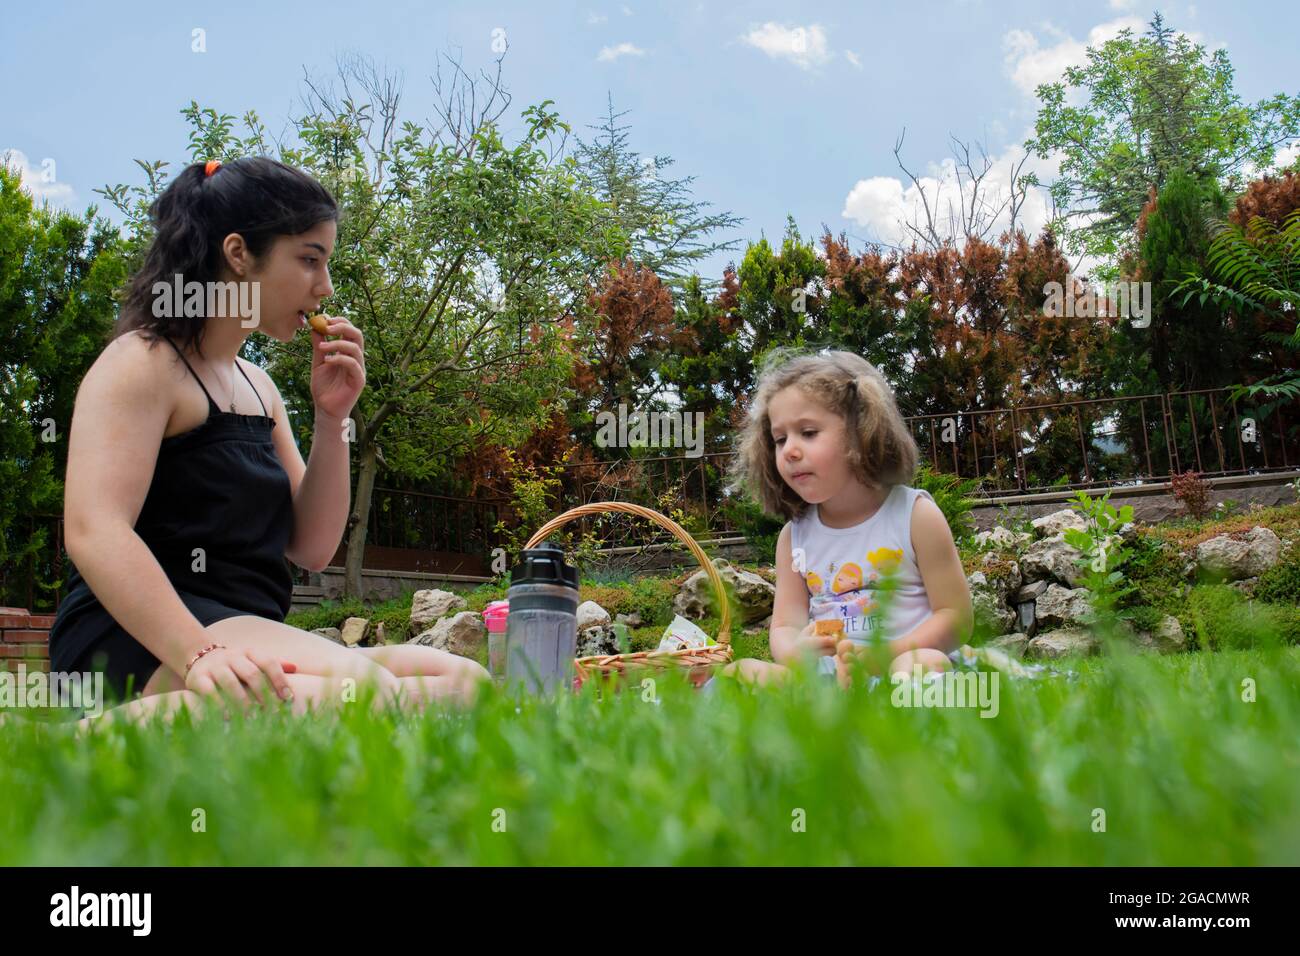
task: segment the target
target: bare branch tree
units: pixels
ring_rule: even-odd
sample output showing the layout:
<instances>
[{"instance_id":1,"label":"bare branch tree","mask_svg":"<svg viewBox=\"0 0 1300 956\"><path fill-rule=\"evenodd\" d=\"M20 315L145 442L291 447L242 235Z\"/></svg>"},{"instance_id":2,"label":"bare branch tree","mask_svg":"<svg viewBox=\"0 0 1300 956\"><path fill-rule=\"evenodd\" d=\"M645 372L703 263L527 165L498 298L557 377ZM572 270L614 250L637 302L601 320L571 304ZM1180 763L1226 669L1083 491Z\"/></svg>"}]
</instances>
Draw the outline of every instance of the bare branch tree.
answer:
<instances>
[{"instance_id":1,"label":"bare branch tree","mask_svg":"<svg viewBox=\"0 0 1300 956\"><path fill-rule=\"evenodd\" d=\"M1036 182L1023 172L1029 157L1027 153L1011 165L1006 192L993 188L989 177L996 165L983 144L976 141L974 155L970 144L950 135L951 159L958 197L944 201L944 176L936 178L932 196L923 178L908 168L900 156L906 132L905 127L894 148L894 155L899 168L910 180L920 200L919 214L914 214L902 224L913 240L923 248L931 251L975 238L986 241L996 238L995 232L1004 221L1006 231L1013 232L1019 227L1021 213L1030 186Z\"/></svg>"}]
</instances>

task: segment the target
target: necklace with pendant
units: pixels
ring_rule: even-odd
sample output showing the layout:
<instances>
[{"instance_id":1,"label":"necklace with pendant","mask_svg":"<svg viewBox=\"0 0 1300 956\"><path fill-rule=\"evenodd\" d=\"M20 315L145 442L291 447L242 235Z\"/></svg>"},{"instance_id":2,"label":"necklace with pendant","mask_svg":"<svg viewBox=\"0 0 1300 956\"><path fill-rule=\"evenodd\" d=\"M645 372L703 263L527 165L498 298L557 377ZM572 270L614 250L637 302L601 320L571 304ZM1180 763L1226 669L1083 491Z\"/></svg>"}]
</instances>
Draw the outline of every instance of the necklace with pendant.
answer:
<instances>
[{"instance_id":1,"label":"necklace with pendant","mask_svg":"<svg viewBox=\"0 0 1300 956\"><path fill-rule=\"evenodd\" d=\"M232 372L232 386L228 389L231 393L230 408L230 413L237 414L235 403L235 399L233 386L234 380L234 375Z\"/></svg>"}]
</instances>

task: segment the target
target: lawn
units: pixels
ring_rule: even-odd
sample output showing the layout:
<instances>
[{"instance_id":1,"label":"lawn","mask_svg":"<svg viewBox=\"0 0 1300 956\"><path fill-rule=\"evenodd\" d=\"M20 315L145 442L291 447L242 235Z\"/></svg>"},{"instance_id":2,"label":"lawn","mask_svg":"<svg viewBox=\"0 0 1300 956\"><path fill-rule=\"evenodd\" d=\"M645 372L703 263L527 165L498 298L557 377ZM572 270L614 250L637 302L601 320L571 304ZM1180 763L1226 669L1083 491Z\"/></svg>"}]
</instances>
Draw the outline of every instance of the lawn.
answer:
<instances>
[{"instance_id":1,"label":"lawn","mask_svg":"<svg viewBox=\"0 0 1300 956\"><path fill-rule=\"evenodd\" d=\"M171 727L105 726L78 740L62 726L10 721L0 732L0 865L735 864L1247 865L1300 864L1300 648L1264 646L1158 657L1127 655L1052 663L1077 675L1000 682L998 716L983 719L977 710L892 707L890 685L847 694L808 680L780 689L750 689L727 682L714 694L698 693L672 679L600 697L593 686L556 700L517 698L492 690L469 712L372 717L362 704L314 720L277 713L178 722Z\"/></svg>"}]
</instances>

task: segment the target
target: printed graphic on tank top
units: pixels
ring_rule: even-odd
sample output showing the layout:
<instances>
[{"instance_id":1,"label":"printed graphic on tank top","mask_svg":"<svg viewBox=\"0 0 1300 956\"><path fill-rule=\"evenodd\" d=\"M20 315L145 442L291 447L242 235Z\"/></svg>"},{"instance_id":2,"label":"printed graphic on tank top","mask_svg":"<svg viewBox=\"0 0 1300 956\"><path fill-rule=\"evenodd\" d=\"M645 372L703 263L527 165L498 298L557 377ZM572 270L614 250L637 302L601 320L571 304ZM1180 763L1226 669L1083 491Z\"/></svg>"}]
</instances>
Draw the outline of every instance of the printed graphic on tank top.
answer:
<instances>
[{"instance_id":1,"label":"printed graphic on tank top","mask_svg":"<svg viewBox=\"0 0 1300 956\"><path fill-rule=\"evenodd\" d=\"M808 592L810 621L837 620L844 624L844 637L862 644L881 633L890 641L903 636L931 615L932 611L917 564L910 533L912 508L920 495L934 501L928 491L895 484L873 516L850 528L830 528L821 523L818 506L811 504L800 518L791 521L791 547L798 571L800 562ZM877 590L881 577L893 569L896 587L887 617L881 616ZM834 657L822 657L817 665L822 673L834 674Z\"/></svg>"},{"instance_id":2,"label":"printed graphic on tank top","mask_svg":"<svg viewBox=\"0 0 1300 956\"><path fill-rule=\"evenodd\" d=\"M161 440L152 481L134 528L159 563L184 604L204 626L227 617L250 614L283 622L291 606L292 572L285 554L293 529L292 488L270 437L275 424L259 394L263 416L221 411L175 343L162 336L178 353L208 399L209 416L199 427ZM50 637L51 669L63 669L118 626L70 561L69 595L60 603Z\"/></svg>"}]
</instances>

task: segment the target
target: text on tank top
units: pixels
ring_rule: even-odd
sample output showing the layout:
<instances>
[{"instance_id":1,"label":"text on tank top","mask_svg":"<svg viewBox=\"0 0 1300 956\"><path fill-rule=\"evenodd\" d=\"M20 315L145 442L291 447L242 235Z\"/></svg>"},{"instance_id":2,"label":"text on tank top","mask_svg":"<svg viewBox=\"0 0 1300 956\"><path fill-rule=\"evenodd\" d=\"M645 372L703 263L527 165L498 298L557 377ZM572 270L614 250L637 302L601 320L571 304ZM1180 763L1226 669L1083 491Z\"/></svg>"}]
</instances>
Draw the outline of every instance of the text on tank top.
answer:
<instances>
[{"instance_id":1,"label":"text on tank top","mask_svg":"<svg viewBox=\"0 0 1300 956\"><path fill-rule=\"evenodd\" d=\"M893 641L911 631L932 614L911 541L911 516L916 499L921 496L934 500L928 491L895 484L875 513L863 522L847 528L829 528L821 522L817 505L807 507L803 515L791 522L791 546L796 570L801 572L808 590L808 615L810 621L839 620L844 624L844 637L861 644L876 636ZM896 586L887 614L882 615L877 589L883 575L893 572ZM818 665L823 672L834 673L834 658L822 657Z\"/></svg>"}]
</instances>

